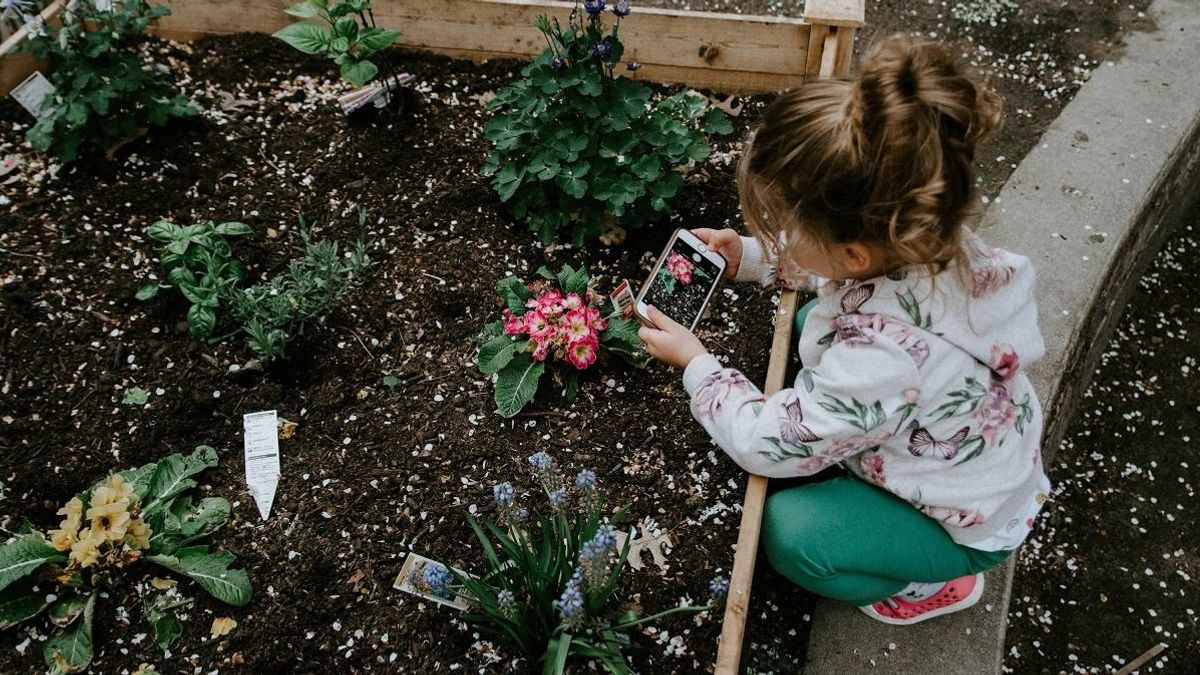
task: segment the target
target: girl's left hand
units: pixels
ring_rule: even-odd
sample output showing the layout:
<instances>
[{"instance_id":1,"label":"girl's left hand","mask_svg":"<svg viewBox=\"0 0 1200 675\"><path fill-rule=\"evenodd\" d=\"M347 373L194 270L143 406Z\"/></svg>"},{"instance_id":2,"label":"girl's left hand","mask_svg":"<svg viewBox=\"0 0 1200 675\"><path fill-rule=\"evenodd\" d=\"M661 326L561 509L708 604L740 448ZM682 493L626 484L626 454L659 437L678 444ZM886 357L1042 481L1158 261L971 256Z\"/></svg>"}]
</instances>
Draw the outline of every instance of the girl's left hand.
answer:
<instances>
[{"instance_id":1,"label":"girl's left hand","mask_svg":"<svg viewBox=\"0 0 1200 675\"><path fill-rule=\"evenodd\" d=\"M685 327L679 324L652 306L647 306L647 314L656 326L642 326L639 330L639 337L644 343L649 354L656 359L674 367L685 368L695 357L705 354L707 350L696 336Z\"/></svg>"}]
</instances>

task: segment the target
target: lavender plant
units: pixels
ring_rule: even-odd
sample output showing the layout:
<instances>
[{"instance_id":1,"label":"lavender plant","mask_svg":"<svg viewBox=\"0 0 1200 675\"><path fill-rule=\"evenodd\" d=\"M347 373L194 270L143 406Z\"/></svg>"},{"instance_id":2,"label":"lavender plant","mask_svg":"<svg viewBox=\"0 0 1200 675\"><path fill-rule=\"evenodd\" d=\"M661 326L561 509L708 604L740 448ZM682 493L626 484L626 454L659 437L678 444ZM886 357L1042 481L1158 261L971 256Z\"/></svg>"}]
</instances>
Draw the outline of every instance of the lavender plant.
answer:
<instances>
[{"instance_id":1,"label":"lavender plant","mask_svg":"<svg viewBox=\"0 0 1200 675\"><path fill-rule=\"evenodd\" d=\"M447 592L461 590L474 602L474 610L464 618L476 629L506 641L532 664L540 664L543 674L560 674L573 662L597 662L613 674L632 674L624 655L630 644L629 631L663 617L683 612L706 612L716 605L678 606L643 618L635 609L620 607L620 575L629 552L629 542L618 548L616 530L627 510L619 508L611 518L605 518L603 500L594 471L582 470L568 483L555 462L545 451L527 457L537 489L545 495L549 510L532 514L520 504L516 489L509 481L493 486L493 497L500 515L498 523L466 516L484 551L487 572L476 578L450 569L453 580L441 576L441 588Z\"/></svg>"},{"instance_id":2,"label":"lavender plant","mask_svg":"<svg viewBox=\"0 0 1200 675\"><path fill-rule=\"evenodd\" d=\"M500 90L489 106L497 112L484 128L494 147L482 170L514 215L528 223L544 243L566 235L577 245L617 225L637 226L666 217L681 186L686 168L707 158L710 152L706 134L732 133L732 125L721 110L709 107L704 99L683 91L654 103L650 88L617 72L635 72L642 67L633 60L622 65L625 48L619 37L621 21L631 13L630 2L622 0L608 7L604 0L576 3L566 26L541 15L536 24L549 46L522 71L523 79ZM611 13L613 21L606 26L605 13Z\"/></svg>"},{"instance_id":3,"label":"lavender plant","mask_svg":"<svg viewBox=\"0 0 1200 675\"><path fill-rule=\"evenodd\" d=\"M306 0L284 10L287 14L303 19L276 32L274 36L304 53L322 55L334 61L340 68L340 77L356 86L362 86L374 78L381 71L377 62L385 62L385 69L389 69L384 51L400 37L401 32L382 29L376 25L371 1L363 0ZM323 26L306 20L316 18L323 20L329 26Z\"/></svg>"}]
</instances>

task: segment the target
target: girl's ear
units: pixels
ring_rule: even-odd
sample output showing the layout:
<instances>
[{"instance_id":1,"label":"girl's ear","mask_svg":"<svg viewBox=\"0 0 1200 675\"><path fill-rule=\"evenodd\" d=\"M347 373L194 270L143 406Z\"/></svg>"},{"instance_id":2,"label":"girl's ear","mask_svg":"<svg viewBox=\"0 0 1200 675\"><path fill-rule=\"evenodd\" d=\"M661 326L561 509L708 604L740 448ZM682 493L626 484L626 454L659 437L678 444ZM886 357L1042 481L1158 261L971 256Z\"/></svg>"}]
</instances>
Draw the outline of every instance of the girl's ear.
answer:
<instances>
[{"instance_id":1,"label":"girl's ear","mask_svg":"<svg viewBox=\"0 0 1200 675\"><path fill-rule=\"evenodd\" d=\"M859 278L875 276L874 272L877 266L877 252L867 244L857 242L839 245L838 249L841 266L849 277Z\"/></svg>"}]
</instances>

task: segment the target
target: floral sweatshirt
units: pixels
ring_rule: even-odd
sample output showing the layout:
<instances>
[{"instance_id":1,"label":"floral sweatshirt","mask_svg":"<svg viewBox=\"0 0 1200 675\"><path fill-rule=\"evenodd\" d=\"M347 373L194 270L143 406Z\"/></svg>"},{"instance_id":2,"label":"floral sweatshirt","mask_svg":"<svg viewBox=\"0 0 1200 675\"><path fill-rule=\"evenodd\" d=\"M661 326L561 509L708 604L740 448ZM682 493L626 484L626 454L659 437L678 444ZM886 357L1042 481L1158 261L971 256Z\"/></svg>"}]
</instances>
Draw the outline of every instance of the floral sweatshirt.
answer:
<instances>
[{"instance_id":1,"label":"floral sweatshirt","mask_svg":"<svg viewBox=\"0 0 1200 675\"><path fill-rule=\"evenodd\" d=\"M940 523L957 543L988 551L1015 549L1025 538L1050 488L1041 463L1042 410L1023 367L1043 356L1044 344L1036 323L1033 268L1027 258L988 246L969 234L971 252L968 272L952 267L934 277L915 267L872 279L820 285L820 303L808 314L798 342L802 367L793 386L768 398L739 371L724 367L710 354L696 357L682 375L694 415L726 453L746 471L770 477L807 476L839 463L861 478L895 494ZM786 270L775 280L775 265L752 238L743 238L744 253L737 279L797 288Z\"/></svg>"}]
</instances>

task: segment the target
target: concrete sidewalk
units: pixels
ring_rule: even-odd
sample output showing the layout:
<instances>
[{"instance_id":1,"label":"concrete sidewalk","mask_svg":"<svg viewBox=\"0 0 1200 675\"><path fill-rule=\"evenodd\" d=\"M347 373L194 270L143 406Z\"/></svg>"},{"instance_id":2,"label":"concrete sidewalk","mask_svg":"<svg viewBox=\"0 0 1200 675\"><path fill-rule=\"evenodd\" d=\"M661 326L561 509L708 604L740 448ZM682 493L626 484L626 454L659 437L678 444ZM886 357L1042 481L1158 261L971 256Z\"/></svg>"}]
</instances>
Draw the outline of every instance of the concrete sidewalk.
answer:
<instances>
[{"instance_id":1,"label":"concrete sidewalk","mask_svg":"<svg viewBox=\"0 0 1200 675\"><path fill-rule=\"evenodd\" d=\"M1011 177L987 216L983 236L993 244L1030 256L1038 270L1040 321L1047 345L1047 357L1029 370L1047 410L1046 455L1053 454L1139 275L1191 203L1200 198L1200 1L1156 0L1149 10L1159 30L1129 35L1127 51L1119 61L1099 67ZM813 675L842 675L873 671L904 674L980 674L1001 672L1013 568L1012 562L988 573L985 597L971 610L911 627L892 627L869 620L855 608L827 600L817 604L805 671Z\"/></svg>"}]
</instances>

